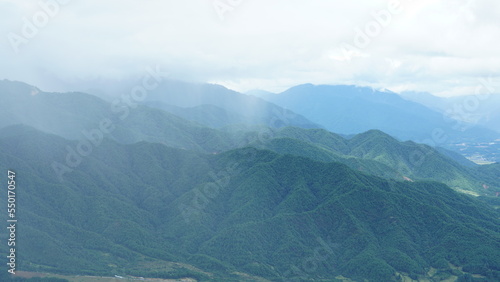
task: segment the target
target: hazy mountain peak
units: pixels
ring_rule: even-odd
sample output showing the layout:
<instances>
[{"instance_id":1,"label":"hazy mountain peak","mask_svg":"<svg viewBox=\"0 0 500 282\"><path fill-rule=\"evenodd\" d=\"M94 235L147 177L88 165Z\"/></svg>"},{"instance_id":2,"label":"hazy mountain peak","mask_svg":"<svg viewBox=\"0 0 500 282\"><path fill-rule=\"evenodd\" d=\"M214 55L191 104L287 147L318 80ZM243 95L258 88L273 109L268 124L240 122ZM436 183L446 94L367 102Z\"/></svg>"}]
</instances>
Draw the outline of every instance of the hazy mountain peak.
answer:
<instances>
[{"instance_id":1,"label":"hazy mountain peak","mask_svg":"<svg viewBox=\"0 0 500 282\"><path fill-rule=\"evenodd\" d=\"M259 97L263 97L269 95L275 95L278 93L274 93L269 91L259 89L256 89L245 92L244 94Z\"/></svg>"},{"instance_id":2,"label":"hazy mountain peak","mask_svg":"<svg viewBox=\"0 0 500 282\"><path fill-rule=\"evenodd\" d=\"M374 94L378 94L379 96L382 94L387 95L391 95L397 96L396 94L390 91L384 90L377 90L371 87L366 86L350 85L345 85L341 84L337 85L321 84L317 85L309 83L303 84L292 87L285 91L281 93L287 95L292 94L296 95L305 94L318 94L322 95L345 96L366 96Z\"/></svg>"},{"instance_id":3,"label":"hazy mountain peak","mask_svg":"<svg viewBox=\"0 0 500 282\"><path fill-rule=\"evenodd\" d=\"M36 87L23 82L4 79L0 81L0 94L23 95L32 95L32 96L36 95L42 91Z\"/></svg>"},{"instance_id":4,"label":"hazy mountain peak","mask_svg":"<svg viewBox=\"0 0 500 282\"><path fill-rule=\"evenodd\" d=\"M386 142L390 142L399 143L397 139L390 135L380 130L374 129L372 129L365 132L356 135L351 139L350 140L351 143L359 143L367 141L381 142L382 140Z\"/></svg>"},{"instance_id":5,"label":"hazy mountain peak","mask_svg":"<svg viewBox=\"0 0 500 282\"><path fill-rule=\"evenodd\" d=\"M2 138L10 136L22 136L28 134L34 134L39 132L41 132L30 126L23 124L13 124L15 125L11 125L1 128L0 129L0 138Z\"/></svg>"}]
</instances>

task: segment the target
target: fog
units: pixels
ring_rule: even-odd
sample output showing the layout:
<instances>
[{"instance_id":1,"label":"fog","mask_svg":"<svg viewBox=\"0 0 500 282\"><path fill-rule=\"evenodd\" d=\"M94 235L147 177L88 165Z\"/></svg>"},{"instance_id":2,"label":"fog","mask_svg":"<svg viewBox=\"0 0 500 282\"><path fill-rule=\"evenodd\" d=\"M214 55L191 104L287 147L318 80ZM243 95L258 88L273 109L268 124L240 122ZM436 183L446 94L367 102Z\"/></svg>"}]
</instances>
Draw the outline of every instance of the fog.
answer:
<instances>
[{"instance_id":1,"label":"fog","mask_svg":"<svg viewBox=\"0 0 500 282\"><path fill-rule=\"evenodd\" d=\"M173 79L179 80L218 83L240 92L257 89L279 92L300 83L352 84L389 89L396 92L409 90L430 92L442 96L473 94L481 78L499 82L500 55L498 51L500 28L498 24L500 5L498 1L449 0L397 1L334 1L244 0L138 1L126 0L94 1L57 0L25 1L8 0L0 2L0 32L3 36L0 46L0 78L24 81L48 91L65 91L79 89L98 82L106 84L141 77L146 68L159 65Z\"/></svg>"}]
</instances>

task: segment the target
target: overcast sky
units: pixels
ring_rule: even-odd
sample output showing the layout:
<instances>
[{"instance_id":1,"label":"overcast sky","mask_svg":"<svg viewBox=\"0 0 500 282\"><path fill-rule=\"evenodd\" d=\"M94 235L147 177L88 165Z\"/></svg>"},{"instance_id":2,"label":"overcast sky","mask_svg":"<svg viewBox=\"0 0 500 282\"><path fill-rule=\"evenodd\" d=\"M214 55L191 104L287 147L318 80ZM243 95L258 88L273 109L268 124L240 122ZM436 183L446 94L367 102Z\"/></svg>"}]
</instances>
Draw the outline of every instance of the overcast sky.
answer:
<instances>
[{"instance_id":1,"label":"overcast sky","mask_svg":"<svg viewBox=\"0 0 500 282\"><path fill-rule=\"evenodd\" d=\"M301 83L366 85L398 91L409 90L430 92L443 96L471 94L481 78L500 81L500 0L404 0L396 1L360 0L355 1L315 0L128 0L40 0L0 0L0 78L25 81L46 90L57 90L67 83L96 79L121 79L142 73L147 66L160 65L173 79L218 83L239 91L262 89L278 92ZM38 2L59 3L56 7L43 8Z\"/></svg>"}]
</instances>

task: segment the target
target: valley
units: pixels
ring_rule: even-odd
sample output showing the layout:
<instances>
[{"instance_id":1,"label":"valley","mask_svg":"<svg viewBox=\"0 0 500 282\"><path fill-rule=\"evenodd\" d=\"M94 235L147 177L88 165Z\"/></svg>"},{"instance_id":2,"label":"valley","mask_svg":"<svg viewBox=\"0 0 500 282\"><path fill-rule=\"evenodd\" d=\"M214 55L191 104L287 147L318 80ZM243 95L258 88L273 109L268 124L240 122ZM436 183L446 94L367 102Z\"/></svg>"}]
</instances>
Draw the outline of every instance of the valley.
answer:
<instances>
[{"instance_id":1,"label":"valley","mask_svg":"<svg viewBox=\"0 0 500 282\"><path fill-rule=\"evenodd\" d=\"M488 142L466 142L451 144L447 145L446 147L454 151L459 152L463 155L468 159L480 165L485 164L491 164L496 162L500 162L500 139L496 139L496 140Z\"/></svg>"}]
</instances>

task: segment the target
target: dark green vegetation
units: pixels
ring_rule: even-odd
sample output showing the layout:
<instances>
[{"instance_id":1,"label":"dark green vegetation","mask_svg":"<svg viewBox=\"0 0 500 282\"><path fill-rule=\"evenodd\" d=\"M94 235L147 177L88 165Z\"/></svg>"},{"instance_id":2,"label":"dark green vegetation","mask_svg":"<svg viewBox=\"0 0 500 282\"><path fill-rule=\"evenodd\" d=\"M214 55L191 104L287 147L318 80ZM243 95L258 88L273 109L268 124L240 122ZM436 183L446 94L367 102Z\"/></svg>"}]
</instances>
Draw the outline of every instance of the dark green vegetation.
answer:
<instances>
[{"instance_id":1,"label":"dark green vegetation","mask_svg":"<svg viewBox=\"0 0 500 282\"><path fill-rule=\"evenodd\" d=\"M103 122L109 124L109 133L102 132L102 135L122 143L129 144L144 141L164 144L171 147L209 153L224 151L249 145L272 150L277 152L298 155L321 161L336 161L341 162L357 170L383 177L401 180L404 176L413 179L436 180L447 184L457 190L471 191L475 194L493 196L500 190L500 180L495 174L489 173L484 174L470 168L473 164L464 158L440 149L439 153L430 147L410 142L402 143L379 131L370 131L356 136L348 140L325 130L316 129L286 128L277 131L277 127L289 126L301 121L301 117L272 105L249 96L240 95L244 98L227 98L237 94L212 90L208 92L217 97L218 104L228 107L231 101L241 99L236 104L240 105L249 99L253 101L248 103L254 107L261 109L260 114L276 127L260 127L244 126L244 124L258 124L259 119L242 118L245 112L231 113L214 105L195 106L182 115L218 127L229 124L230 120L240 125L233 125L217 130L163 111L144 106L126 107L126 103L113 104L84 93L43 93L34 87L21 83L3 81L0 85L0 98L4 103L0 104L0 127L16 124L26 124L40 130L58 135L68 139L88 139L93 132L100 129ZM188 99L182 95L162 96L158 91L148 95L152 99L163 98L184 106L189 106ZM169 83L163 86L173 93L185 93L189 84L181 84ZM187 96L202 104L203 99L199 97L204 92L200 90L195 91L191 89L195 93ZM168 106L174 113L179 114L181 108ZM215 86L199 85L199 87L219 89ZM166 106L160 102L150 103L160 107ZM483 184L488 185L491 189L484 189Z\"/></svg>"},{"instance_id":2,"label":"dark green vegetation","mask_svg":"<svg viewBox=\"0 0 500 282\"><path fill-rule=\"evenodd\" d=\"M171 112L142 105L121 108L114 113L112 103L83 93L44 93L23 83L0 83L0 171L16 170L19 227L17 233L18 269L66 274L174 278L190 277L202 281L256 281L260 279L301 281L314 280L333 281L339 274L356 280L385 281L398 280L400 275L423 279L431 267L438 270L434 278L454 275L465 281L470 281L471 274L481 274L492 282L500 277L500 231L497 193L500 189L500 165L476 166L454 153L411 142L401 142L378 130L372 130L348 138L320 129L298 128L303 117L275 112L277 106L258 100L251 101L237 96L234 111L229 110L234 93L227 93L219 97L217 105L189 104L190 99L201 98L200 94L182 83L171 91L196 95L184 101L182 94L162 101L159 90L151 94L149 103ZM114 127L96 139L95 130L108 118ZM67 167L62 178L54 169L54 162ZM68 154L81 148L85 142L92 148L83 154ZM253 117L250 110L241 108L247 102L259 110ZM482 195L475 198L456 191ZM218 93L217 86L200 86L209 88ZM191 107L183 114L178 107ZM1 233L1 241L6 241L6 233ZM0 206L7 206L2 196ZM6 213L1 213L1 219L5 222Z\"/></svg>"},{"instance_id":3,"label":"dark green vegetation","mask_svg":"<svg viewBox=\"0 0 500 282\"><path fill-rule=\"evenodd\" d=\"M417 276L425 274L427 267L448 269L447 262L489 277L498 277L500 258L497 251L500 247L498 212L437 182L403 182L387 180L357 172L342 164L318 162L307 158L245 148L214 155L208 155L170 148L160 144L140 143L125 146L107 139L72 172L67 174L64 182L59 182L50 164L64 153L65 145L77 143L25 127L16 126L2 130L0 140L0 170L5 171L8 167L17 169L20 229L19 234L19 267L28 270L85 274L154 275L162 272L156 270L148 272L148 266L163 262L175 261L187 264L179 270L171 268L170 273L202 279L233 276L237 281L236 271L273 279L288 277L300 279L331 278L340 274L357 279L363 277L379 281L391 281L397 271Z\"/></svg>"},{"instance_id":4,"label":"dark green vegetation","mask_svg":"<svg viewBox=\"0 0 500 282\"><path fill-rule=\"evenodd\" d=\"M263 139L250 131L244 138L248 144L258 148L271 150L283 154L289 154L306 157L323 162L341 162L355 170L385 178L399 180L432 180L442 182L459 191L480 195L496 197L496 192L500 191L500 179L497 165L478 166L459 155L441 148L437 149L410 141L401 142L378 130L372 130L352 137L348 139L322 129L306 129L290 127L279 129L268 129ZM488 190L484 188L483 184L488 186Z\"/></svg>"}]
</instances>

